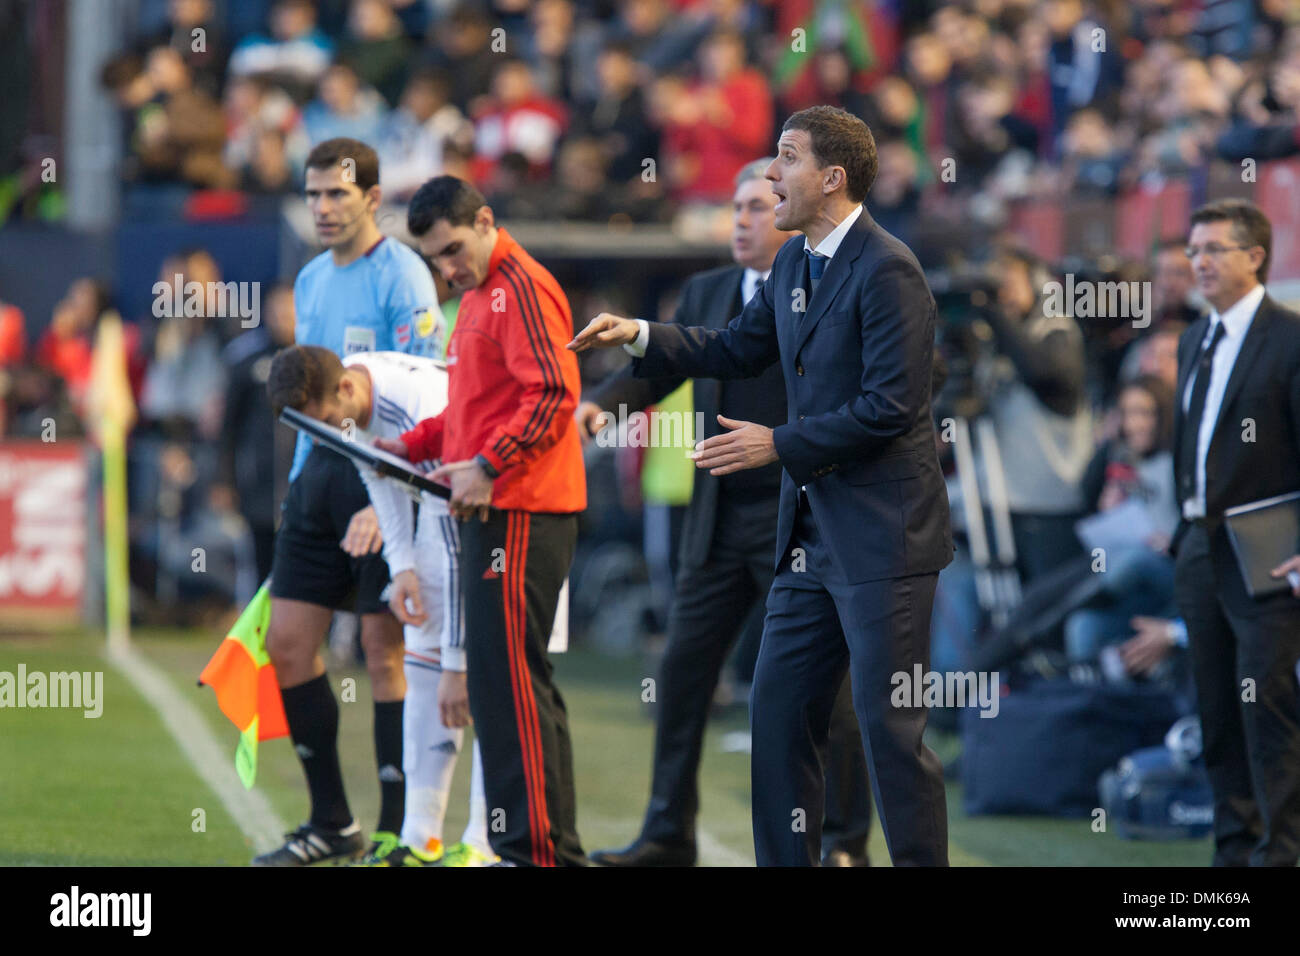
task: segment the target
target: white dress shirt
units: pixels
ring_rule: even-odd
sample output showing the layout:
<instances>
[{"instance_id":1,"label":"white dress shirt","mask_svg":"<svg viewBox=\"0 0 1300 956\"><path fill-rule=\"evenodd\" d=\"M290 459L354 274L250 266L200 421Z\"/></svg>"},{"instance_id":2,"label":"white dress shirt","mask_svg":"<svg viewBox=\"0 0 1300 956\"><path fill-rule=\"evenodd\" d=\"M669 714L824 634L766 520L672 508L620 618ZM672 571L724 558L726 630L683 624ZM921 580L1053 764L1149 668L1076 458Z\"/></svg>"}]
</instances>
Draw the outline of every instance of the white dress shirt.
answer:
<instances>
[{"instance_id":1,"label":"white dress shirt","mask_svg":"<svg viewBox=\"0 0 1300 956\"><path fill-rule=\"evenodd\" d=\"M818 245L813 251L829 259L833 257L850 229L864 210L862 204L858 204ZM639 325L638 336L633 342L622 346L628 353L637 358L643 358L648 344L649 328L648 320L636 319ZM755 279L753 284L741 286L748 289L743 301L748 302L757 284ZM747 269L743 283L750 283L750 273L757 275L755 270ZM810 249L809 241L805 235L804 246L805 251ZM763 280L770 274L770 270L762 275Z\"/></svg>"},{"instance_id":2,"label":"white dress shirt","mask_svg":"<svg viewBox=\"0 0 1300 956\"><path fill-rule=\"evenodd\" d=\"M862 213L863 206L859 203L821 242L816 248L811 251L832 259L849 230ZM810 243L805 235L804 247L805 251L811 250Z\"/></svg>"},{"instance_id":3,"label":"white dress shirt","mask_svg":"<svg viewBox=\"0 0 1300 956\"><path fill-rule=\"evenodd\" d=\"M759 283L766 280L770 275L770 269L762 272L751 268L746 268L742 280L741 290L742 294L742 306L748 303L757 290Z\"/></svg>"},{"instance_id":4,"label":"white dress shirt","mask_svg":"<svg viewBox=\"0 0 1300 956\"><path fill-rule=\"evenodd\" d=\"M1221 314L1212 311L1206 334L1199 347L1198 354L1210 341L1219 322L1224 325L1224 333L1213 355L1203 415L1198 428L1195 474L1195 495L1182 503L1184 517L1188 520L1205 516L1206 458L1228 382L1242 344L1265 293L1265 287L1259 284ZM1187 411L1195 384L1196 372L1189 376L1181 398L1183 412ZM1192 423L1185 423L1183 427L1190 427Z\"/></svg>"}]
</instances>

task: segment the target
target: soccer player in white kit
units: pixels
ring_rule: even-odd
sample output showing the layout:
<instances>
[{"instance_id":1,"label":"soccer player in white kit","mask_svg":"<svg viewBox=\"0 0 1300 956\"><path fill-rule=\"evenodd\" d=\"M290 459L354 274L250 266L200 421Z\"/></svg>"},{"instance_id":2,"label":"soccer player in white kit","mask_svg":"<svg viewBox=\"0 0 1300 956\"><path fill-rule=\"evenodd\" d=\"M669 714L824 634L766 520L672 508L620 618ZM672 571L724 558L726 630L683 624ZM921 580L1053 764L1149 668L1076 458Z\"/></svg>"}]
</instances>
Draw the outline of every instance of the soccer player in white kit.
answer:
<instances>
[{"instance_id":1,"label":"soccer player in white kit","mask_svg":"<svg viewBox=\"0 0 1300 956\"><path fill-rule=\"evenodd\" d=\"M460 842L444 849L442 835L452 776L469 719L463 613L458 568L459 539L456 524L442 498L421 494L416 522L408 489L358 464L383 535L383 553L390 572L389 606L404 626L406 694L403 767L406 780L405 814L400 836L379 843L364 863L379 866L481 866L495 861L488 838L482 774L476 743L473 758L469 822ZM400 436L421 420L441 413L447 402L447 372L441 362L397 352L363 352L340 359L330 350L313 346L294 346L276 354L267 383L275 414L287 406L343 430L345 437L361 442ZM424 462L420 467L431 472L436 463Z\"/></svg>"}]
</instances>

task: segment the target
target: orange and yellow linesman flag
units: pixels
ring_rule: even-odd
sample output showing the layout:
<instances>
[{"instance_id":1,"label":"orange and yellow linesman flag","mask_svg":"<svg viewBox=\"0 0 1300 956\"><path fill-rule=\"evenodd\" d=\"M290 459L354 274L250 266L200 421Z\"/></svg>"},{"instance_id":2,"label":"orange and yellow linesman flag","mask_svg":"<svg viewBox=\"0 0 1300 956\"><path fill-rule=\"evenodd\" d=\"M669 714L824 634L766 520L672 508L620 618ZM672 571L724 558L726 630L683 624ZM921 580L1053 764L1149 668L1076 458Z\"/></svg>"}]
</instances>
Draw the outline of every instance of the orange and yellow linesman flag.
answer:
<instances>
[{"instance_id":1,"label":"orange and yellow linesman flag","mask_svg":"<svg viewBox=\"0 0 1300 956\"><path fill-rule=\"evenodd\" d=\"M255 779L259 741L288 736L289 732L276 676L265 647L265 638L270 618L270 598L268 584L264 583L239 617L199 677L199 683L214 687L220 709L241 731L235 757L236 770L245 787L251 789Z\"/></svg>"}]
</instances>

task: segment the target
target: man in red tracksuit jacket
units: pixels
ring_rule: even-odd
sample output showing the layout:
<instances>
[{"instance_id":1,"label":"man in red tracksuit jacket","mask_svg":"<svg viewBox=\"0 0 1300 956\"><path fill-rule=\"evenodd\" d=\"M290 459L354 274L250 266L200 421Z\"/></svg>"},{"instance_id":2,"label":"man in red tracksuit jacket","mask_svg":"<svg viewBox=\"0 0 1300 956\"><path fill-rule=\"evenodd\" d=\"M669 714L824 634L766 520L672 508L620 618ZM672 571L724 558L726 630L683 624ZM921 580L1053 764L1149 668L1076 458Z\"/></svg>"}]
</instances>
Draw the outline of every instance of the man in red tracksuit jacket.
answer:
<instances>
[{"instance_id":1,"label":"man in red tracksuit jacket","mask_svg":"<svg viewBox=\"0 0 1300 956\"><path fill-rule=\"evenodd\" d=\"M495 220L482 195L467 182L443 175L421 185L409 205L408 226L423 252L462 298L446 357L449 374L449 404L443 414L417 424L398 441L379 444L414 461L440 459L444 463L433 476L450 479L452 513L462 519L460 566L467 640L467 693L481 751L492 848L505 862L520 865L586 865L576 828L572 753L564 702L552 679L546 646L576 545L577 513L586 508L586 489L580 439L573 417L581 389L576 356L563 347L573 334L571 311L560 285Z\"/></svg>"}]
</instances>

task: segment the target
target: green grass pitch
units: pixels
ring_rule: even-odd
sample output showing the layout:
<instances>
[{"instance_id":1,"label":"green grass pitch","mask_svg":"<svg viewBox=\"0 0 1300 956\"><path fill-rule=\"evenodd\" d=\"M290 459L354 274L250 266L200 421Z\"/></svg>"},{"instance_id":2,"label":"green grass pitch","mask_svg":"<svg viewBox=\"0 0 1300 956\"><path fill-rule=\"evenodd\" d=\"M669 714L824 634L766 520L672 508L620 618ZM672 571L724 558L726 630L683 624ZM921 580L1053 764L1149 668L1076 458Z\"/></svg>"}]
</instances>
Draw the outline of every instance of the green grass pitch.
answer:
<instances>
[{"instance_id":1,"label":"green grass pitch","mask_svg":"<svg viewBox=\"0 0 1300 956\"><path fill-rule=\"evenodd\" d=\"M30 671L104 671L103 716L87 720L80 710L0 708L0 865L244 865L253 852L237 825L187 761L158 716L104 657L102 635L80 633L38 638L0 638L0 671L15 671L20 661ZM556 676L569 708L576 764L579 831L587 850L620 845L635 837L648 793L652 728L640 699L644 664L578 651L555 657ZM949 785L951 859L954 865L1203 866L1210 862L1210 840L1163 843L1131 842L1091 830L1088 821L1021 817L967 818L961 810L960 786ZM743 713L710 723L701 770L700 861L707 865L753 865L749 809L749 760L746 754L723 752L721 735L745 727ZM195 678L221 638L212 632L137 632L134 644L168 674L180 692L196 703L217 738L233 754L237 733L218 711L212 690L196 687ZM336 691L343 677L356 679L356 701L341 703L340 745L349 799L363 826L373 826L378 804L368 688L363 669L330 669ZM299 766L287 739L262 744L257 785L289 827L306 817L307 800ZM457 768L445 834L456 841L467 817L469 750ZM888 865L887 855L878 824L869 845L874 864ZM957 741L937 735L933 745L945 756L956 751Z\"/></svg>"}]
</instances>

